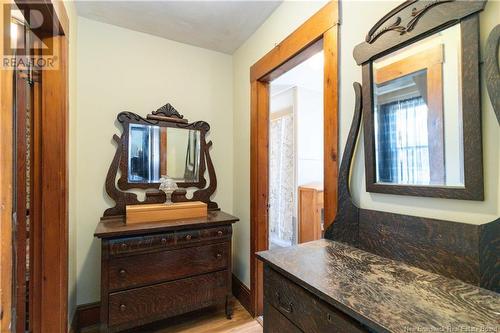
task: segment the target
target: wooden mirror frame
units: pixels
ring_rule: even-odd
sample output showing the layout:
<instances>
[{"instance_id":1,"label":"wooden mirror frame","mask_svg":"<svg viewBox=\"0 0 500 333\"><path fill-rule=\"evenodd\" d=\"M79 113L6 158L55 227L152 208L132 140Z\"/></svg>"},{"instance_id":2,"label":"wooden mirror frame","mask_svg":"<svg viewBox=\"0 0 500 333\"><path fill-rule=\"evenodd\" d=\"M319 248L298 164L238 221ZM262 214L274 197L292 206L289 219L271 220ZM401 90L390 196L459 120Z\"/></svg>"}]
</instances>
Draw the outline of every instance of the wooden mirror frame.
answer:
<instances>
[{"instance_id":1,"label":"wooden mirror frame","mask_svg":"<svg viewBox=\"0 0 500 333\"><path fill-rule=\"evenodd\" d=\"M166 201L165 193L158 190L160 183L128 183L128 168L129 130L130 124L150 125L191 130L196 130L200 132L200 161L198 182L177 182L179 189L172 194L172 202L201 201L207 203L209 211L218 209L218 205L210 199L217 187L217 180L213 164L209 152L213 142L206 142L206 136L210 129L209 124L203 120L190 123L172 106L168 103L144 118L132 112L120 112L117 117L117 121L122 124L123 130L121 138L114 134L113 138L117 145L117 149L106 178L106 192L115 202L115 206L104 211L104 217L108 216L125 215L125 205L161 203ZM144 201L139 201L135 193L124 191L133 189L141 189L146 190ZM185 188L194 187L198 188L188 200ZM206 169L208 171L209 181L208 188L205 176ZM121 176L116 182L117 174Z\"/></svg>"},{"instance_id":2,"label":"wooden mirror frame","mask_svg":"<svg viewBox=\"0 0 500 333\"><path fill-rule=\"evenodd\" d=\"M363 119L364 131L366 192L416 196L484 201L483 167L482 160L481 109L479 71L479 12L483 10L486 2L482 0L465 1L445 0L408 0L391 11L375 24L368 33L364 42L354 48L354 57L358 65L362 66ZM464 186L434 186L387 184L376 182L376 164L375 155L373 93L373 61L377 59L432 35L456 24L460 24L461 36L461 97L463 120L463 150Z\"/></svg>"}]
</instances>

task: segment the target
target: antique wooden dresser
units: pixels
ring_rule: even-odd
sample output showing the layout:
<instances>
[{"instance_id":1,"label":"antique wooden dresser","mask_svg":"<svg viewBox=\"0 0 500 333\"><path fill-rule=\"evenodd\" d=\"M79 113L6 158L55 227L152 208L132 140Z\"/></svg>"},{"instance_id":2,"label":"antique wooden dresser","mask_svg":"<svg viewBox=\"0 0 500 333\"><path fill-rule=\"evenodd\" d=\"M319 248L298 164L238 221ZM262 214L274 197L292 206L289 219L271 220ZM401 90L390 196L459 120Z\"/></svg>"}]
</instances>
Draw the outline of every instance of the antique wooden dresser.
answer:
<instances>
[{"instance_id":1,"label":"antique wooden dresser","mask_svg":"<svg viewBox=\"0 0 500 333\"><path fill-rule=\"evenodd\" d=\"M403 2L386 15L370 29L364 42L354 49L355 60L362 68L363 86L354 82L356 101L352 124L344 150L338 180L338 207L334 221L326 221L324 239L294 246L256 253L257 258L264 262L264 295L263 304L264 322L264 333L299 332L315 333L340 332L500 332L500 218L481 224L441 220L438 213L432 218L407 215L358 207L352 199L349 183L363 111L366 192L469 200L483 200L479 67L479 15L487 1L431 1L417 0ZM391 177L397 174L408 174L416 171L397 160L387 148L391 146L392 127L397 120L382 119L392 112L384 108L396 101L399 109L409 94L406 85L400 83L424 64L430 68L420 82L427 82L433 70L439 77L443 72L440 62L451 62L453 55L460 57L461 65L451 71L453 76L461 75L461 102L463 136L456 141L463 145L465 180L461 186L450 186L446 183L406 183ZM435 47L436 36L447 33L446 29L456 29L455 39L461 50L441 52L454 38L443 37L437 50L439 61L434 62L422 53L424 41ZM441 78L431 81L423 91L429 101L433 94L442 100L443 86L434 84ZM425 125L403 128L399 135L407 140L417 131L431 133ZM426 134L426 140L439 147L439 136ZM430 104L425 109L438 114L444 112L440 106ZM392 166L401 163L399 170L382 167L388 160ZM434 177L440 173L435 163L431 166ZM498 40L494 40L493 50L498 50ZM411 43L420 43L411 53ZM454 107L445 106L445 111ZM437 122L429 121L434 127Z\"/></svg>"},{"instance_id":2,"label":"antique wooden dresser","mask_svg":"<svg viewBox=\"0 0 500 333\"><path fill-rule=\"evenodd\" d=\"M189 122L173 106L168 103L144 117L128 111L119 113L116 120L124 127L121 136L113 135L117 150L108 171L105 184L106 193L115 202L114 206L106 209L94 235L102 240L101 261L101 332L114 332L131 328L138 332L141 325L217 304L225 304L226 314L230 319L232 311L229 299L231 295L231 248L232 226L239 219L221 211L212 198L217 188L216 172L210 156L211 142L205 141L211 127L204 121ZM141 223L134 223L130 217L127 224L127 207L137 205L157 207L164 203L169 203L204 202L208 211L208 215L196 218L178 217L174 220L153 222L155 216L143 214ZM137 192L142 190L144 198L139 200ZM165 183L169 183L170 191L165 191Z\"/></svg>"},{"instance_id":3,"label":"antique wooden dresser","mask_svg":"<svg viewBox=\"0 0 500 333\"><path fill-rule=\"evenodd\" d=\"M94 235L102 239L101 270L101 332L114 332L217 304L225 304L228 318L232 315L229 300L231 293L231 246L232 224L239 219L220 211L211 211L206 218L201 218L153 223L127 225L121 218L104 219L99 223Z\"/></svg>"},{"instance_id":4,"label":"antique wooden dresser","mask_svg":"<svg viewBox=\"0 0 500 333\"><path fill-rule=\"evenodd\" d=\"M258 257L264 261L264 333L301 332L313 333L334 332L438 332L442 331L497 332L500 328L500 294L393 260L387 259L342 243L329 240L319 240L296 246L258 253Z\"/></svg>"}]
</instances>

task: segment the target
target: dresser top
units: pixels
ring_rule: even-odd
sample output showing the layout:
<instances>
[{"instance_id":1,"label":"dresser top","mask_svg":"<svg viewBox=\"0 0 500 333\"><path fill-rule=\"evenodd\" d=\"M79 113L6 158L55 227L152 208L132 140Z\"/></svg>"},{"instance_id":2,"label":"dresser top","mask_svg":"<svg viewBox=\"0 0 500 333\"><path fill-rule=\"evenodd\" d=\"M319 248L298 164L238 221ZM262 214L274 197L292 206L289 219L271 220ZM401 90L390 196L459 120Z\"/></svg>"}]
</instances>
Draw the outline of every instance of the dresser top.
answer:
<instances>
[{"instance_id":1,"label":"dresser top","mask_svg":"<svg viewBox=\"0 0 500 333\"><path fill-rule=\"evenodd\" d=\"M223 225L235 223L240 220L238 218L222 211L208 211L208 215L206 217L172 220L161 222L126 224L124 216L101 219L96 228L94 235L95 237L104 238L137 235L141 234L184 229L193 228L200 228Z\"/></svg>"},{"instance_id":2,"label":"dresser top","mask_svg":"<svg viewBox=\"0 0 500 333\"><path fill-rule=\"evenodd\" d=\"M480 332L495 332L500 331L500 294L407 265L403 263L378 256L344 244L329 240L320 240L296 246L257 253L259 258L293 281L322 299L373 329L384 332L422 332L440 331Z\"/></svg>"}]
</instances>

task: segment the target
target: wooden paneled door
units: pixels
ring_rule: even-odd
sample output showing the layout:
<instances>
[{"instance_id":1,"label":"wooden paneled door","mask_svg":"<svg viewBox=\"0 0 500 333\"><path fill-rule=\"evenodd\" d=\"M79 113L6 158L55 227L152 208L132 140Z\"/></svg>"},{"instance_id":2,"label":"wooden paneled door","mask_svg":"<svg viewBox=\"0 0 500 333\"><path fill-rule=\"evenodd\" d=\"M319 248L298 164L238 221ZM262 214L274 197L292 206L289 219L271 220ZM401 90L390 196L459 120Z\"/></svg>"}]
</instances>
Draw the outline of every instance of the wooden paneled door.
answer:
<instances>
[{"instance_id":1,"label":"wooden paneled door","mask_svg":"<svg viewBox=\"0 0 500 333\"><path fill-rule=\"evenodd\" d=\"M250 70L251 92L251 208L251 243L250 264L251 284L250 289L253 315L257 316L263 314L263 264L255 257L256 252L268 249L269 159L269 82L288 71L321 50L324 54L324 171L324 204L325 230L334 220L337 209L338 146L338 1L330 1L321 9L278 45L252 66Z\"/></svg>"}]
</instances>

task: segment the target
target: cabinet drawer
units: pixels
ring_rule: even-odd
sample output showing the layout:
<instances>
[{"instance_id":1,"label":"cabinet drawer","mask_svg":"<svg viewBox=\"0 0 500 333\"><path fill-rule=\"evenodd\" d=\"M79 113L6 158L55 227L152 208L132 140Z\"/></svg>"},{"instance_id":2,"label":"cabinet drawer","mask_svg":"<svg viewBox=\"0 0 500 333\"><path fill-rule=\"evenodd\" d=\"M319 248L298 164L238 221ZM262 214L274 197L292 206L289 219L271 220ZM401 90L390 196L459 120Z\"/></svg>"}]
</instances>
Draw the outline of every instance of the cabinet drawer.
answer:
<instances>
[{"instance_id":1,"label":"cabinet drawer","mask_svg":"<svg viewBox=\"0 0 500 333\"><path fill-rule=\"evenodd\" d=\"M115 257L152 252L168 248L173 248L187 246L203 241L209 241L221 239L230 239L232 234L232 227L226 225L222 226L200 229L191 229L152 235L139 236L113 239L109 241L109 253L110 257Z\"/></svg>"},{"instance_id":2,"label":"cabinet drawer","mask_svg":"<svg viewBox=\"0 0 500 333\"><path fill-rule=\"evenodd\" d=\"M231 226L221 226L217 227L201 229L181 231L177 231L175 234L176 244L182 245L183 244L195 243L199 241L203 241L219 239L230 238L232 231Z\"/></svg>"},{"instance_id":3,"label":"cabinet drawer","mask_svg":"<svg viewBox=\"0 0 500 333\"><path fill-rule=\"evenodd\" d=\"M221 271L219 272L206 274L184 279L110 294L109 299L109 326L115 326L114 330L120 326L130 322L139 325L184 313L219 303L224 300L227 293L228 271Z\"/></svg>"},{"instance_id":4,"label":"cabinet drawer","mask_svg":"<svg viewBox=\"0 0 500 333\"><path fill-rule=\"evenodd\" d=\"M110 256L117 256L124 255L132 253L142 253L165 248L171 246L175 244L175 236L174 232L161 234L145 236L139 236L127 238L123 238L115 239L109 241L109 252Z\"/></svg>"},{"instance_id":5,"label":"cabinet drawer","mask_svg":"<svg viewBox=\"0 0 500 333\"><path fill-rule=\"evenodd\" d=\"M296 284L292 282L282 275L273 270L266 265L264 271L264 300L274 307L294 324L303 331L308 333L337 332L367 332L367 330L359 323L342 312L322 301L312 294Z\"/></svg>"},{"instance_id":6,"label":"cabinet drawer","mask_svg":"<svg viewBox=\"0 0 500 333\"><path fill-rule=\"evenodd\" d=\"M110 290L122 289L142 285L183 278L188 276L221 270L228 267L230 250L229 242L223 242L209 245L157 252L133 256L110 259L108 266L108 280Z\"/></svg>"},{"instance_id":7,"label":"cabinet drawer","mask_svg":"<svg viewBox=\"0 0 500 333\"><path fill-rule=\"evenodd\" d=\"M290 333L302 333L302 331L298 328L277 310L266 301L264 304L264 320L263 324L264 328L264 333L281 333L285 332Z\"/></svg>"}]
</instances>

